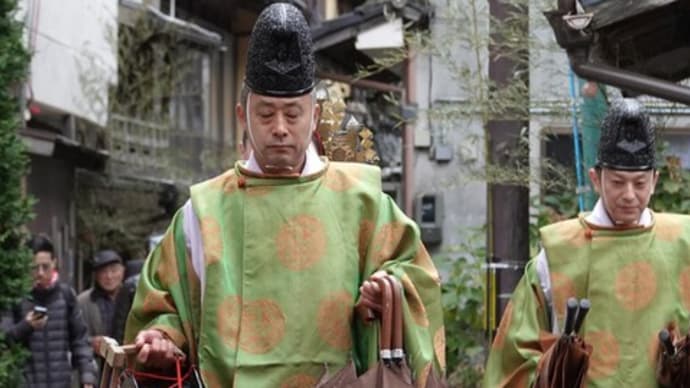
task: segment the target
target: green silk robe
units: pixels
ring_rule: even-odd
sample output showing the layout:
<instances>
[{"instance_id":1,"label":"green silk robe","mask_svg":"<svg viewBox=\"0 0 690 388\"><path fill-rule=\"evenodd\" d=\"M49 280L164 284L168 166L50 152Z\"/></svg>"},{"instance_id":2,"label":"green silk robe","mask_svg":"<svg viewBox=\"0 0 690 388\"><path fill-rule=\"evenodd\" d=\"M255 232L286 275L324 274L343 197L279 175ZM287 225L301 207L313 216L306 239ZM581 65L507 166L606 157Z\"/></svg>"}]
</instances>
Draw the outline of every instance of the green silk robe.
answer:
<instances>
[{"instance_id":1,"label":"green silk robe","mask_svg":"<svg viewBox=\"0 0 690 388\"><path fill-rule=\"evenodd\" d=\"M566 301L569 297L590 299L592 307L580 332L586 342L594 346L587 377L587 387L657 387L655 376L655 362L659 349L658 332L672 323L683 333L688 331L690 299L690 216L654 213L651 227L628 230L593 227L584 220L584 216L545 227L540 231L543 247L547 254L553 301L558 327L563 327ZM546 299L537 273L535 259L527 264L524 276L516 288L511 301L504 314L491 350L484 383L486 387L525 387L533 385L541 356L557 340L548 324Z\"/></svg>"},{"instance_id":2,"label":"green silk robe","mask_svg":"<svg viewBox=\"0 0 690 388\"><path fill-rule=\"evenodd\" d=\"M326 168L313 175L291 178L271 178L250 173L238 163L231 171L191 188L191 201L203 242L203 272L195 269L184 231L184 212L178 212L161 243L151 254L145 263L126 330L125 343L131 343L141 329L155 328L164 332L197 364L207 387L312 387L325 370L334 373L353 358L360 372L376 362L377 326L364 324L352 314L361 283L378 269L396 275L404 287L405 345L411 366L421 387L431 371L441 374L445 367L445 343L438 273L420 240L418 229L381 190L379 168L359 164L326 162Z\"/></svg>"}]
</instances>

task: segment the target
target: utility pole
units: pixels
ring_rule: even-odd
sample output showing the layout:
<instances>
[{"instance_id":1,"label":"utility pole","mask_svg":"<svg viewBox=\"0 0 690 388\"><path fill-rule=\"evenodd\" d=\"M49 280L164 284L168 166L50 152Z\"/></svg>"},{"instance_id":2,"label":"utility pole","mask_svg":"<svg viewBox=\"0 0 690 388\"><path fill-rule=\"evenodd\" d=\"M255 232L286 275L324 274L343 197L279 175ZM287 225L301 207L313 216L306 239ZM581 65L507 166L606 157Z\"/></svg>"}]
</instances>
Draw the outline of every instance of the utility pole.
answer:
<instances>
[{"instance_id":1,"label":"utility pole","mask_svg":"<svg viewBox=\"0 0 690 388\"><path fill-rule=\"evenodd\" d=\"M487 208L489 227L487 236L488 254L488 292L487 325L490 332L495 330L515 288L523 273L524 265L529 258L529 187L516 181L508 182L495 182L491 179L489 183L488 191L489 199ZM529 86L528 51L528 11L527 2L509 2L505 0L489 0L489 8L491 19L489 28L492 40L489 48L490 60L488 69L492 87L489 93L494 93L516 82L523 82ZM520 138L529 124L524 112L529 112L529 96L525 87L525 98L519 98L526 106L496 114L492 112L487 123L489 162L495 166L511 170L520 165L526 166L529 162L528 153L521 147L528 147L527 143ZM521 20L518 25L519 41L525 44L517 50L519 58L505 54L505 47L515 42L507 42L504 23L515 23L515 20Z\"/></svg>"}]
</instances>

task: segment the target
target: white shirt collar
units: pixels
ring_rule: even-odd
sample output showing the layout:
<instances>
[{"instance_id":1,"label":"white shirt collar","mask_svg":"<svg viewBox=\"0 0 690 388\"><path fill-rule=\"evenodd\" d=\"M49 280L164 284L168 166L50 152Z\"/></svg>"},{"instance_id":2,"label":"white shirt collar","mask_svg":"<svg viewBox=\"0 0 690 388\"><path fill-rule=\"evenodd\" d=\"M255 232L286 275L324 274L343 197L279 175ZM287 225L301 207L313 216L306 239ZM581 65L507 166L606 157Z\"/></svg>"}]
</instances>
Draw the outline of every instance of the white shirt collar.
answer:
<instances>
[{"instance_id":1,"label":"white shirt collar","mask_svg":"<svg viewBox=\"0 0 690 388\"><path fill-rule=\"evenodd\" d=\"M310 144L306 151L306 158L304 166L300 175L302 176L309 175L316 173L323 169L325 165L323 161L321 160L314 147L313 144ZM244 163L244 167L251 172L256 173L261 173L263 172L257 162L253 152L250 153L249 159Z\"/></svg>"},{"instance_id":2,"label":"white shirt collar","mask_svg":"<svg viewBox=\"0 0 690 388\"><path fill-rule=\"evenodd\" d=\"M589 223L597 226L606 227L611 227L615 226L607 213L602 200L598 199L593 210L585 219ZM649 227L652 223L652 218L650 210L646 207L640 216L639 225L643 227Z\"/></svg>"}]
</instances>

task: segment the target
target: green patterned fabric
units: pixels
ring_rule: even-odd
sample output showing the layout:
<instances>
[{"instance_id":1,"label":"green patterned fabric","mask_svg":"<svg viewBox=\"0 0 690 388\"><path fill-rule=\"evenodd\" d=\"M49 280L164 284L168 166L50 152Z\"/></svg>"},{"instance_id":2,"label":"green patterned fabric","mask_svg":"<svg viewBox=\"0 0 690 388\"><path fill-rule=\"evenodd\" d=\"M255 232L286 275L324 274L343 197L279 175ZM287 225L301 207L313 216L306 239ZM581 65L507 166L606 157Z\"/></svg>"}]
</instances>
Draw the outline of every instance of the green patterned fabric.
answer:
<instances>
[{"instance_id":1,"label":"green patterned fabric","mask_svg":"<svg viewBox=\"0 0 690 388\"><path fill-rule=\"evenodd\" d=\"M126 341L131 342L140 330L153 327L162 330L198 364L208 387L313 387L324 370L334 373L353 357L361 372L376 361L376 325L365 326L352 314L362 281L380 269L395 275L405 287L406 349L421 385L431 370L440 371L444 368L444 339L438 274L419 238L418 229L381 190L379 168L358 164L326 162L326 168L317 174L293 178L273 178L255 175L243 169L240 165L220 176L192 187L191 200L200 225L204 251L205 287L202 293L187 250L182 226L184 214L179 211L160 245L146 261L127 326Z\"/></svg>"},{"instance_id":2,"label":"green patterned fabric","mask_svg":"<svg viewBox=\"0 0 690 388\"><path fill-rule=\"evenodd\" d=\"M560 222L541 229L541 238L548 261L553 299L559 327L563 327L566 301L569 297L590 299L592 306L581 331L584 340L594 347L587 376L587 387L656 387L655 366L659 343L657 337L660 330L672 324L684 333L688 331L690 300L690 217L670 214L654 213L652 227L625 230L598 228L587 224L582 214L578 219ZM489 357L485 382L485 387L524 387L532 385L541 356L556 340L549 327L543 293L536 270L536 263L533 259L527 266L523 276L503 317Z\"/></svg>"}]
</instances>

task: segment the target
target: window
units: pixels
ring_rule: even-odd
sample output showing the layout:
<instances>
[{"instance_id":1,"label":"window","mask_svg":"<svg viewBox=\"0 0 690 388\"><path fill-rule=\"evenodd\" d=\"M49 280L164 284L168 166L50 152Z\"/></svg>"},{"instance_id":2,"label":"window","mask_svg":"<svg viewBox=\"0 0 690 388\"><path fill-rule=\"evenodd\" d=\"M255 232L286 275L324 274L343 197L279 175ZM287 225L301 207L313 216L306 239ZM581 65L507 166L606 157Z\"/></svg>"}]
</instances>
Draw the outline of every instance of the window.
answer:
<instances>
[{"instance_id":1,"label":"window","mask_svg":"<svg viewBox=\"0 0 690 388\"><path fill-rule=\"evenodd\" d=\"M170 101L170 112L171 124L174 129L205 133L209 133L210 105L210 61L210 55L202 50L190 47L185 54L182 73L178 74L179 80Z\"/></svg>"}]
</instances>

